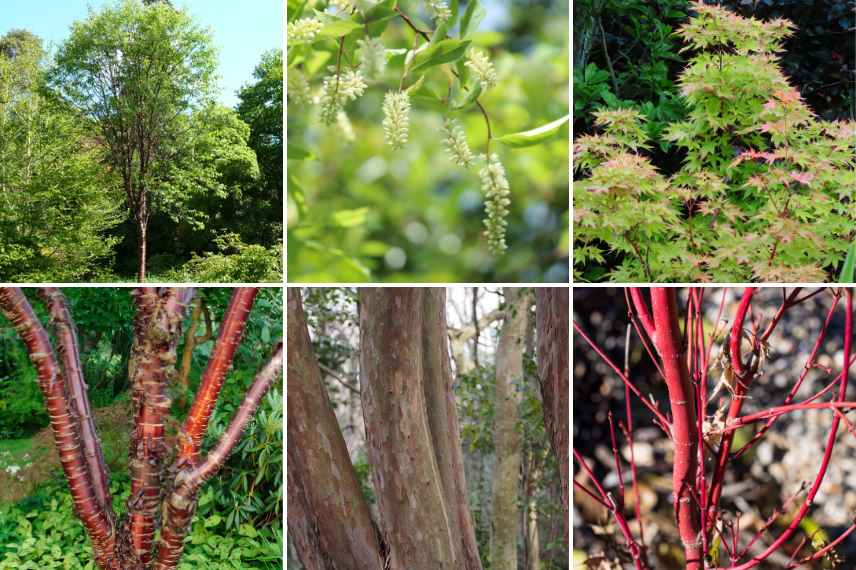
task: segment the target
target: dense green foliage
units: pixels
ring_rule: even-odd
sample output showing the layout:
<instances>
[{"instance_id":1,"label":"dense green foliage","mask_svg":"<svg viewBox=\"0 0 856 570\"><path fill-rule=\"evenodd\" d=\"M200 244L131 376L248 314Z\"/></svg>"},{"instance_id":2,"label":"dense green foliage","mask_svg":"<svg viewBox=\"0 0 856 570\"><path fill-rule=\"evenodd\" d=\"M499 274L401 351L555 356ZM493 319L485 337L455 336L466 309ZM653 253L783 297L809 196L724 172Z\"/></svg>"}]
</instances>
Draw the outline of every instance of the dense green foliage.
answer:
<instances>
[{"instance_id":1,"label":"dense green foliage","mask_svg":"<svg viewBox=\"0 0 856 570\"><path fill-rule=\"evenodd\" d=\"M0 40L0 278L6 281L126 281L138 271L142 234L148 238L149 277L212 281L280 281L282 273L282 117L281 52L274 50L265 55L248 83L240 92L237 110L215 105L216 53L210 31L196 24L187 12L163 2L116 0L71 25L69 36L50 60L43 51L39 39L25 31L12 31Z\"/></svg>"},{"instance_id":2,"label":"dense green foliage","mask_svg":"<svg viewBox=\"0 0 856 570\"><path fill-rule=\"evenodd\" d=\"M445 3L386 0L370 7L360 2L290 1L288 5L288 268L291 281L566 281L568 143L566 133L568 59L565 3L537 2L527 8L491 6L492 15L478 1ZM478 26L488 15L495 23L489 32Z\"/></svg>"},{"instance_id":3,"label":"dense green foliage","mask_svg":"<svg viewBox=\"0 0 856 570\"><path fill-rule=\"evenodd\" d=\"M619 281L822 281L836 274L854 234L854 123L819 121L781 71L779 53L793 26L782 18L767 22L744 18L726 10L695 2L696 15L678 31L693 54L678 81L687 111L686 120L669 123L661 137L679 149L683 167L671 177L658 171L646 152L650 147L640 111L625 107L593 113L604 134L579 136L575 148L575 167L586 177L575 183L575 265L578 278L593 280L607 278ZM621 254L620 262L613 268L606 254Z\"/></svg>"},{"instance_id":4,"label":"dense green foliage","mask_svg":"<svg viewBox=\"0 0 856 570\"><path fill-rule=\"evenodd\" d=\"M46 57L39 39L26 31L13 31L0 38L0 281L75 281L90 273L99 264L109 262L116 239L105 234L120 222L119 195L110 171L103 170L104 151L95 142L76 111L58 101L45 90Z\"/></svg>"},{"instance_id":5,"label":"dense green foliage","mask_svg":"<svg viewBox=\"0 0 856 570\"><path fill-rule=\"evenodd\" d=\"M280 568L283 544L282 528L283 394L278 385L266 397L223 468L203 488L181 568ZM56 464L55 479L32 482L39 487L34 494L13 505L0 503L0 568L30 567L91 568L91 548L78 519L74 515L68 488ZM132 338L132 321L134 312L128 288L71 288L65 290L78 329L84 373L93 405L99 407L127 400L127 361ZM203 454L223 432L262 363L282 334L282 290L271 288L260 291L233 364L217 404L203 446ZM29 436L48 424L34 369L13 328L3 319L0 323L0 439ZM127 445L132 423L129 418L117 418L113 427L95 425L106 451L115 506L122 512L131 486L127 474ZM187 411L179 403L191 401L214 344L213 339L194 347L187 395L176 385L169 388L174 404L167 426L171 437ZM212 316L216 338L218 320L228 304L231 290L206 288L198 291ZM37 313L45 319L44 308L33 293L31 300Z\"/></svg>"}]
</instances>

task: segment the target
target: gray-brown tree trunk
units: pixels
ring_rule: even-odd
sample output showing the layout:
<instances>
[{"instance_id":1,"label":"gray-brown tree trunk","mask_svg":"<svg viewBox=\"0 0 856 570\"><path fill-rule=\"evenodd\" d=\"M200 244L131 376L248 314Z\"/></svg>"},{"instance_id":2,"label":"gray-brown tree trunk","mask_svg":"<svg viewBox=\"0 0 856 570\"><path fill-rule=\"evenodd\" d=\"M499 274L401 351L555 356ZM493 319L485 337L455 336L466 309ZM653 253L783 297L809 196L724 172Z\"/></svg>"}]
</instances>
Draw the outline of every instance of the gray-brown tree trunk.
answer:
<instances>
[{"instance_id":1,"label":"gray-brown tree trunk","mask_svg":"<svg viewBox=\"0 0 856 570\"><path fill-rule=\"evenodd\" d=\"M379 544L369 512L334 413L321 382L321 375L310 341L299 293L294 289L288 289L287 341L288 345L287 405L288 409L288 530L305 570L378 570L384 568Z\"/></svg>"},{"instance_id":2,"label":"gray-brown tree trunk","mask_svg":"<svg viewBox=\"0 0 856 570\"><path fill-rule=\"evenodd\" d=\"M499 339L496 360L494 445L496 457L492 493L491 570L517 570L518 510L517 506L521 455L521 436L518 426L520 398L523 379L523 352L527 318L528 297L518 288L504 288L505 304L505 313Z\"/></svg>"},{"instance_id":3,"label":"gray-brown tree trunk","mask_svg":"<svg viewBox=\"0 0 856 570\"><path fill-rule=\"evenodd\" d=\"M441 289L395 288L367 288L360 290L361 391L369 457L378 504L382 539L388 549L387 567L391 570L430 569L481 570L467 501L446 336L445 292Z\"/></svg>"}]
</instances>

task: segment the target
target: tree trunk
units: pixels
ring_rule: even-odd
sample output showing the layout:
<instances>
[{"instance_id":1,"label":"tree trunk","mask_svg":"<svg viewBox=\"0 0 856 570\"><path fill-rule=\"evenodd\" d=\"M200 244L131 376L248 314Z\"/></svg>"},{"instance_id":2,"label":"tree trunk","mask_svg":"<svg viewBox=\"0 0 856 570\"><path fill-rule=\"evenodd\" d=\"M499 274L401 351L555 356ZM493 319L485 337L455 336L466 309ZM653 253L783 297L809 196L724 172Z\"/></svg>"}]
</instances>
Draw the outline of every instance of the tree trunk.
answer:
<instances>
[{"instance_id":1,"label":"tree trunk","mask_svg":"<svg viewBox=\"0 0 856 570\"><path fill-rule=\"evenodd\" d=\"M528 298L519 288L504 288L505 302L505 316L500 335L496 359L494 448L496 456L492 493L491 570L517 570L518 511L517 506L518 484L521 462L521 437L518 428L518 422L521 387L523 380L523 343L526 329Z\"/></svg>"},{"instance_id":2,"label":"tree trunk","mask_svg":"<svg viewBox=\"0 0 856 570\"><path fill-rule=\"evenodd\" d=\"M138 281L143 284L146 280L146 270L147 248L147 228L148 220L138 219L137 221L139 256L139 260Z\"/></svg>"},{"instance_id":3,"label":"tree trunk","mask_svg":"<svg viewBox=\"0 0 856 570\"><path fill-rule=\"evenodd\" d=\"M61 359L57 359L51 340L23 293L17 288L0 288L0 311L15 325L36 368L54 436L54 440L71 494L76 516L81 520L91 541L96 565L102 570L174 570L181 558L183 542L195 509L199 489L223 464L270 386L280 375L282 367L282 343L277 346L272 357L261 369L225 432L209 455L190 462L177 461L170 472L165 469L164 459L171 452L165 447L164 420L170 404L165 389L167 379L174 371L176 342L184 309L193 295L193 289L139 288L134 291L137 311L134 321L135 336L129 367L135 426L132 433L129 466L132 482L127 519L118 524L112 508L102 450L92 423L74 324L62 293L52 287L39 290L48 307ZM154 532L161 519L161 531L156 560L152 560ZM247 294L242 291L233 297L245 298ZM216 367L229 368L231 360Z\"/></svg>"},{"instance_id":4,"label":"tree trunk","mask_svg":"<svg viewBox=\"0 0 856 570\"><path fill-rule=\"evenodd\" d=\"M569 293L567 288L537 288L536 293L536 322L538 338L538 365L539 381L542 397L546 430L550 434L553 451L556 455L561 482L563 519L565 544L569 544L568 514L569 424Z\"/></svg>"},{"instance_id":5,"label":"tree trunk","mask_svg":"<svg viewBox=\"0 0 856 570\"><path fill-rule=\"evenodd\" d=\"M204 303L201 295L198 295L195 300L191 317L185 337L185 343L182 352L182 360L176 384L179 386L181 391L179 395L178 405L182 409L186 408L187 395L189 388L189 376L192 365L193 353L196 347L212 339L213 338L211 318L208 310ZM205 333L201 336L196 336L196 332L198 328L200 321L203 316L205 323Z\"/></svg>"},{"instance_id":6,"label":"tree trunk","mask_svg":"<svg viewBox=\"0 0 856 570\"><path fill-rule=\"evenodd\" d=\"M454 504L452 484L441 475L441 463L448 460L450 448L461 445L455 438L458 430L448 430L448 423L457 416L448 414L445 421L437 417L429 419L428 399L434 412L443 407L431 384L438 368L437 354L425 356L425 346L436 346L425 329L438 329L445 324L444 305L437 305L436 292L413 288L365 288L360 290L360 331L362 400L366 429L368 453L381 519L381 532L388 549L388 569L393 570L416 569L457 569L469 567L463 537L467 529L460 528L459 519L469 515L466 503ZM434 433L431 426L442 426L446 423L446 432ZM434 443L434 436L448 441ZM433 309L426 315L425 304ZM438 460L438 448L443 456Z\"/></svg>"},{"instance_id":7,"label":"tree trunk","mask_svg":"<svg viewBox=\"0 0 856 570\"><path fill-rule=\"evenodd\" d=\"M530 448L527 455L527 474L524 494L525 498L525 540L527 557L526 558L525 570L541 570L539 524L536 493L541 477L541 466L535 450Z\"/></svg>"},{"instance_id":8,"label":"tree trunk","mask_svg":"<svg viewBox=\"0 0 856 570\"><path fill-rule=\"evenodd\" d=\"M305 570L380 570L383 565L380 545L342 434L322 383L322 377L311 345L299 294L296 289L288 289L287 341L288 345L288 422L288 530Z\"/></svg>"},{"instance_id":9,"label":"tree trunk","mask_svg":"<svg viewBox=\"0 0 856 570\"><path fill-rule=\"evenodd\" d=\"M446 291L442 288L423 289L422 349L423 353L424 388L431 439L438 466L445 503L449 510L450 522L456 528L455 535L459 538L456 547L456 557L460 562L460 568L467 570L482 570L472 517L469 510L463 458L449 352L446 315Z\"/></svg>"}]
</instances>

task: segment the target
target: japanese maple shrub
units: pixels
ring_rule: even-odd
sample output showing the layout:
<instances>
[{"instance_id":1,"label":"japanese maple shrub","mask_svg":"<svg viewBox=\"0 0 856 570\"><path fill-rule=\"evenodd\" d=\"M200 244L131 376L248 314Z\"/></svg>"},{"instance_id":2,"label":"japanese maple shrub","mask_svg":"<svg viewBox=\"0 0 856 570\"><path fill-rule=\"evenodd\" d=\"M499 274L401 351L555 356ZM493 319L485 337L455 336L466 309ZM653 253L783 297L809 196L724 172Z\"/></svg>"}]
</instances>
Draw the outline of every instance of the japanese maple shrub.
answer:
<instances>
[{"instance_id":1,"label":"japanese maple shrub","mask_svg":"<svg viewBox=\"0 0 856 570\"><path fill-rule=\"evenodd\" d=\"M856 232L854 136L856 123L819 121L781 71L778 53L794 27L787 19L765 21L741 17L722 8L693 2L694 16L677 31L694 54L678 79L688 111L687 120L670 124L663 137L686 154L681 169L671 177L658 172L646 154L649 144L640 112L629 108L596 111L594 119L602 134L581 136L574 142L575 167L583 178L575 183L575 263L578 278L606 277L618 281L824 281L835 272ZM621 256L617 266L599 274L589 273L592 267L605 266L607 250Z\"/></svg>"}]
</instances>

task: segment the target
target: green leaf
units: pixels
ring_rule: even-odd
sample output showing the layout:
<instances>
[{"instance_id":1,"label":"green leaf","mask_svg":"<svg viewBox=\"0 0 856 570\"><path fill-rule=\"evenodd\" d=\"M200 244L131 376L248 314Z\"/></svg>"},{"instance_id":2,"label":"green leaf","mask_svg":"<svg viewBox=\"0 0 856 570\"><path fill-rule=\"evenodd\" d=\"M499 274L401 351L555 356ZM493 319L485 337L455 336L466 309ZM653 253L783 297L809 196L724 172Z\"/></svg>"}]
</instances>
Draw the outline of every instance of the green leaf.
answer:
<instances>
[{"instance_id":1,"label":"green leaf","mask_svg":"<svg viewBox=\"0 0 856 570\"><path fill-rule=\"evenodd\" d=\"M302 160L311 159L313 156L309 150L303 147L293 143L287 143L287 160Z\"/></svg>"},{"instance_id":2,"label":"green leaf","mask_svg":"<svg viewBox=\"0 0 856 570\"><path fill-rule=\"evenodd\" d=\"M366 207L354 209L343 210L333 213L331 217L332 223L338 226L347 228L357 226L365 223L369 209Z\"/></svg>"},{"instance_id":3,"label":"green leaf","mask_svg":"<svg viewBox=\"0 0 856 570\"><path fill-rule=\"evenodd\" d=\"M473 30L475 30L486 14L485 9L479 4L478 0L471 0L467 5L467 7L461 21L460 30L461 38L466 37L471 26Z\"/></svg>"},{"instance_id":4,"label":"green leaf","mask_svg":"<svg viewBox=\"0 0 856 570\"><path fill-rule=\"evenodd\" d=\"M839 278L839 283L844 283L849 284L856 283L856 240L854 240L849 247Z\"/></svg>"},{"instance_id":5,"label":"green leaf","mask_svg":"<svg viewBox=\"0 0 856 570\"><path fill-rule=\"evenodd\" d=\"M329 37L338 37L345 36L358 29L362 28L361 24L350 20L340 19L335 19L327 22L321 30L320 29L319 35Z\"/></svg>"},{"instance_id":6,"label":"green leaf","mask_svg":"<svg viewBox=\"0 0 856 570\"><path fill-rule=\"evenodd\" d=\"M519 148L531 146L539 144L551 138L557 134L565 123L569 122L570 114L566 116L531 130L510 134L500 137L496 140L504 144L513 148Z\"/></svg>"},{"instance_id":7,"label":"green leaf","mask_svg":"<svg viewBox=\"0 0 856 570\"><path fill-rule=\"evenodd\" d=\"M418 53L414 58L411 72L418 72L433 66L455 61L462 57L466 51L471 41L467 40L446 39L440 41L426 49Z\"/></svg>"}]
</instances>

